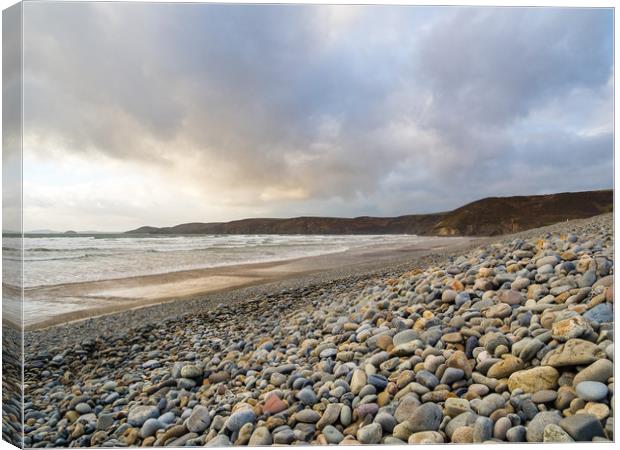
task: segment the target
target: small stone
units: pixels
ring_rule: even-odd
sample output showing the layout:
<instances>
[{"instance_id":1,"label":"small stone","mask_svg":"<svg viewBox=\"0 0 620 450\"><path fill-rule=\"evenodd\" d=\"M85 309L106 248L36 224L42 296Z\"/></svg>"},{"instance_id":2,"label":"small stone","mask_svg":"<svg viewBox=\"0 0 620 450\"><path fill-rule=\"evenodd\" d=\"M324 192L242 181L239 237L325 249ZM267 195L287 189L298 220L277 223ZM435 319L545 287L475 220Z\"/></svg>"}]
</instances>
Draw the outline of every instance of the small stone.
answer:
<instances>
[{"instance_id":1,"label":"small stone","mask_svg":"<svg viewBox=\"0 0 620 450\"><path fill-rule=\"evenodd\" d=\"M285 410L288 408L288 405L283 401L276 394L266 395L264 406L262 408L264 413L270 415L276 414Z\"/></svg>"},{"instance_id":2,"label":"small stone","mask_svg":"<svg viewBox=\"0 0 620 450\"><path fill-rule=\"evenodd\" d=\"M388 434L392 432L397 423L396 419L391 415L386 412L382 412L377 414L373 422L379 423L384 431Z\"/></svg>"},{"instance_id":3,"label":"small stone","mask_svg":"<svg viewBox=\"0 0 620 450\"><path fill-rule=\"evenodd\" d=\"M327 406L320 419L316 425L318 429L321 429L328 425L334 424L340 417L342 405L338 404L331 403L327 405Z\"/></svg>"},{"instance_id":4,"label":"small stone","mask_svg":"<svg viewBox=\"0 0 620 450\"><path fill-rule=\"evenodd\" d=\"M309 409L305 409L295 414L295 419L297 422L308 423L315 423L319 421L321 417L320 413L316 411Z\"/></svg>"},{"instance_id":5,"label":"small stone","mask_svg":"<svg viewBox=\"0 0 620 450\"><path fill-rule=\"evenodd\" d=\"M451 367L448 367L444 372L441 380L441 384L445 384L449 385L463 378L464 374L463 370Z\"/></svg>"},{"instance_id":6,"label":"small stone","mask_svg":"<svg viewBox=\"0 0 620 450\"><path fill-rule=\"evenodd\" d=\"M478 417L474 423L473 430L473 442L477 443L481 443L486 441L492 438L493 434L493 430L494 424L493 420L487 417Z\"/></svg>"},{"instance_id":7,"label":"small stone","mask_svg":"<svg viewBox=\"0 0 620 450\"><path fill-rule=\"evenodd\" d=\"M608 389L606 385L600 382L594 381L583 381L576 385L576 392L579 397L587 401L599 401L607 397Z\"/></svg>"},{"instance_id":8,"label":"small stone","mask_svg":"<svg viewBox=\"0 0 620 450\"><path fill-rule=\"evenodd\" d=\"M473 443L473 428L469 426L460 426L453 432L451 442L454 443Z\"/></svg>"},{"instance_id":9,"label":"small stone","mask_svg":"<svg viewBox=\"0 0 620 450\"><path fill-rule=\"evenodd\" d=\"M501 379L509 376L513 373L519 370L524 366L523 361L519 358L513 356L509 356L496 363L490 367L486 375L491 378Z\"/></svg>"},{"instance_id":10,"label":"small stone","mask_svg":"<svg viewBox=\"0 0 620 450\"><path fill-rule=\"evenodd\" d=\"M367 383L367 377L364 371L360 369L356 369L353 373L351 381L351 393L358 395L361 390Z\"/></svg>"},{"instance_id":11,"label":"small stone","mask_svg":"<svg viewBox=\"0 0 620 450\"><path fill-rule=\"evenodd\" d=\"M273 434L273 443L275 444L288 445L295 441L295 435L293 431L289 428L282 430L277 432Z\"/></svg>"},{"instance_id":12,"label":"small stone","mask_svg":"<svg viewBox=\"0 0 620 450\"><path fill-rule=\"evenodd\" d=\"M555 424L548 424L545 428L543 434L543 442L574 442L570 435L563 430L559 425Z\"/></svg>"},{"instance_id":13,"label":"small stone","mask_svg":"<svg viewBox=\"0 0 620 450\"><path fill-rule=\"evenodd\" d=\"M526 438L528 442L542 442L545 427L550 424L558 424L562 419L561 415L556 411L544 411L538 413L530 422L527 426L526 430Z\"/></svg>"},{"instance_id":14,"label":"small stone","mask_svg":"<svg viewBox=\"0 0 620 450\"><path fill-rule=\"evenodd\" d=\"M559 422L559 426L571 436L576 441L591 441L595 437L605 437L604 431L600 422L595 416L586 414L575 414L577 415L570 416L563 419Z\"/></svg>"},{"instance_id":15,"label":"small stone","mask_svg":"<svg viewBox=\"0 0 620 450\"><path fill-rule=\"evenodd\" d=\"M194 365L189 364L182 367L180 373L182 378L186 378L193 379L202 377L203 373L202 369L201 369Z\"/></svg>"},{"instance_id":16,"label":"small stone","mask_svg":"<svg viewBox=\"0 0 620 450\"><path fill-rule=\"evenodd\" d=\"M444 405L445 413L449 416L453 418L462 413L467 411L471 411L469 402L465 399L461 398L452 397L447 399Z\"/></svg>"},{"instance_id":17,"label":"small stone","mask_svg":"<svg viewBox=\"0 0 620 450\"><path fill-rule=\"evenodd\" d=\"M564 342L573 338L578 338L583 336L592 332L592 328L584 318L580 316L576 316L556 322L552 326L552 335L557 341Z\"/></svg>"},{"instance_id":18,"label":"small stone","mask_svg":"<svg viewBox=\"0 0 620 450\"><path fill-rule=\"evenodd\" d=\"M585 313L583 315L584 318L592 322L599 323L609 323L613 322L613 309L610 303L602 303L597 305L590 309Z\"/></svg>"},{"instance_id":19,"label":"small stone","mask_svg":"<svg viewBox=\"0 0 620 450\"><path fill-rule=\"evenodd\" d=\"M544 390L548 390L556 388L558 383L559 373L555 368L548 366L540 366L530 369L517 371L510 376L508 380L508 387L511 392L517 389L520 389L525 392L530 393Z\"/></svg>"},{"instance_id":20,"label":"small stone","mask_svg":"<svg viewBox=\"0 0 620 450\"><path fill-rule=\"evenodd\" d=\"M159 415L159 409L155 406L137 406L129 411L127 418L130 425L135 426L141 426L150 418L157 418Z\"/></svg>"},{"instance_id":21,"label":"small stone","mask_svg":"<svg viewBox=\"0 0 620 450\"><path fill-rule=\"evenodd\" d=\"M238 431L244 424L249 423L254 423L256 419L255 413L252 409L248 408L242 408L231 415L226 422L226 428L232 431Z\"/></svg>"},{"instance_id":22,"label":"small stone","mask_svg":"<svg viewBox=\"0 0 620 450\"><path fill-rule=\"evenodd\" d=\"M607 418L610 414L610 409L605 403L588 402L585 406L583 410L587 414L595 416L598 420L602 421Z\"/></svg>"},{"instance_id":23,"label":"small stone","mask_svg":"<svg viewBox=\"0 0 620 450\"><path fill-rule=\"evenodd\" d=\"M155 435L157 430L165 428L165 424L154 418L148 418L142 426L140 430L140 437L145 438Z\"/></svg>"},{"instance_id":24,"label":"small stone","mask_svg":"<svg viewBox=\"0 0 620 450\"><path fill-rule=\"evenodd\" d=\"M442 420L443 414L441 407L434 403L424 403L416 408L408 419L409 424L409 428L413 433L421 431L437 431Z\"/></svg>"},{"instance_id":25,"label":"small stone","mask_svg":"<svg viewBox=\"0 0 620 450\"><path fill-rule=\"evenodd\" d=\"M317 397L312 388L308 386L299 391L296 396L298 400L299 400L305 405L311 406L317 403Z\"/></svg>"},{"instance_id":26,"label":"small stone","mask_svg":"<svg viewBox=\"0 0 620 450\"><path fill-rule=\"evenodd\" d=\"M478 407L478 413L483 416L489 416L496 410L501 408L505 405L506 401L502 395L494 393L483 398Z\"/></svg>"},{"instance_id":27,"label":"small stone","mask_svg":"<svg viewBox=\"0 0 620 450\"><path fill-rule=\"evenodd\" d=\"M535 403L548 403L553 402L557 399L558 395L556 391L548 389L549 390L542 390L532 393L531 400Z\"/></svg>"},{"instance_id":28,"label":"small stone","mask_svg":"<svg viewBox=\"0 0 620 450\"><path fill-rule=\"evenodd\" d=\"M526 428L521 425L510 428L506 433L506 440L510 442L526 442Z\"/></svg>"},{"instance_id":29,"label":"small stone","mask_svg":"<svg viewBox=\"0 0 620 450\"><path fill-rule=\"evenodd\" d=\"M205 406L197 405L193 409L191 414L186 421L185 424L187 428L190 432L201 433L208 428L211 422L211 418L209 414L209 410Z\"/></svg>"},{"instance_id":30,"label":"small stone","mask_svg":"<svg viewBox=\"0 0 620 450\"><path fill-rule=\"evenodd\" d=\"M338 429L331 425L328 425L323 428L322 432L326 439L329 444L339 444L344 438L344 436Z\"/></svg>"},{"instance_id":31,"label":"small stone","mask_svg":"<svg viewBox=\"0 0 620 450\"><path fill-rule=\"evenodd\" d=\"M573 380L573 385L575 386L581 382L586 381L596 381L605 383L610 378L613 376L613 363L607 359L599 359L577 373Z\"/></svg>"},{"instance_id":32,"label":"small stone","mask_svg":"<svg viewBox=\"0 0 620 450\"><path fill-rule=\"evenodd\" d=\"M376 423L372 423L363 427L359 428L356 435L358 440L363 444L376 444L380 443L382 436L382 428L380 424Z\"/></svg>"},{"instance_id":33,"label":"small stone","mask_svg":"<svg viewBox=\"0 0 620 450\"><path fill-rule=\"evenodd\" d=\"M96 425L96 429L99 430L105 430L111 426L114 422L114 416L111 414L105 414L103 413L98 416Z\"/></svg>"},{"instance_id":34,"label":"small stone","mask_svg":"<svg viewBox=\"0 0 620 450\"><path fill-rule=\"evenodd\" d=\"M92 409L87 403L80 403L75 406L76 413L77 412L83 415L83 414L87 414L91 413Z\"/></svg>"},{"instance_id":35,"label":"small stone","mask_svg":"<svg viewBox=\"0 0 620 450\"><path fill-rule=\"evenodd\" d=\"M493 430L493 437L502 441L506 440L508 430L512 427L512 422L506 417L501 417L495 422Z\"/></svg>"},{"instance_id":36,"label":"small stone","mask_svg":"<svg viewBox=\"0 0 620 450\"><path fill-rule=\"evenodd\" d=\"M444 439L440 432L433 431L424 431L422 432L413 433L408 439L408 444L439 444L444 443Z\"/></svg>"}]
</instances>

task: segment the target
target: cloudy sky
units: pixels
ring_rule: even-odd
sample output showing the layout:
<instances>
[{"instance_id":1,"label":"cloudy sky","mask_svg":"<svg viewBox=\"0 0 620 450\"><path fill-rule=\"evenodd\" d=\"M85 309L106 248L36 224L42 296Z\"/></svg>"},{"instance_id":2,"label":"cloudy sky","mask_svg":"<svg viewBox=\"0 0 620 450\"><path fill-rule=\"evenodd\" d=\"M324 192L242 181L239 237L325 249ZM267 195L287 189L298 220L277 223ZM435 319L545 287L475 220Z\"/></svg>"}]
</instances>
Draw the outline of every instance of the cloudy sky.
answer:
<instances>
[{"instance_id":1,"label":"cloudy sky","mask_svg":"<svg viewBox=\"0 0 620 450\"><path fill-rule=\"evenodd\" d=\"M608 9L446 8L366 6L265 6L166 4L56 4L32 2L24 4L24 228L123 230L147 224L163 226L192 221L219 221L248 217L392 215L448 210L481 197L597 189L612 187L613 129L612 11Z\"/></svg>"}]
</instances>

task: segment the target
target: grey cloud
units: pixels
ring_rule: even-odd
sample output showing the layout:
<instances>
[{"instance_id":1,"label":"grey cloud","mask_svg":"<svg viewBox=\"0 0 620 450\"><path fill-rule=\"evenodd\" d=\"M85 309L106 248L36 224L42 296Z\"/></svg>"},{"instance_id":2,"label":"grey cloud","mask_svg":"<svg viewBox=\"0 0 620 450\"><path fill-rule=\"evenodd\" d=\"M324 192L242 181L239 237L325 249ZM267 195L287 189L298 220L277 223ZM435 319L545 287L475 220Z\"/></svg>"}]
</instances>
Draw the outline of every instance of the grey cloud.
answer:
<instances>
[{"instance_id":1,"label":"grey cloud","mask_svg":"<svg viewBox=\"0 0 620 450\"><path fill-rule=\"evenodd\" d=\"M585 138L577 128L539 134L534 124L522 125L537 110L579 88L600 97L611 74L612 10L521 8L438 8L354 7L360 12L334 40L325 39L331 27L321 6L245 6L150 4L27 4L26 11L26 125L40 151L45 153L50 141L60 141L68 152L95 152L117 159L170 167L169 182L190 177L198 187L207 179L216 180L223 190L243 191L236 203L270 203L260 195L273 191L302 189L302 200L274 202L272 212L297 211L308 214L389 214L446 209L483 196L610 186L612 145L609 135ZM533 174L512 174L514 183L506 185L506 174L521 170ZM514 128L522 126L525 137L515 141ZM192 161L191 172L178 165L183 160ZM576 175L570 183L563 174L567 170ZM382 38L387 32L400 36L397 40ZM538 173L526 168L544 166ZM587 174L589 183L577 181Z\"/></svg>"}]
</instances>

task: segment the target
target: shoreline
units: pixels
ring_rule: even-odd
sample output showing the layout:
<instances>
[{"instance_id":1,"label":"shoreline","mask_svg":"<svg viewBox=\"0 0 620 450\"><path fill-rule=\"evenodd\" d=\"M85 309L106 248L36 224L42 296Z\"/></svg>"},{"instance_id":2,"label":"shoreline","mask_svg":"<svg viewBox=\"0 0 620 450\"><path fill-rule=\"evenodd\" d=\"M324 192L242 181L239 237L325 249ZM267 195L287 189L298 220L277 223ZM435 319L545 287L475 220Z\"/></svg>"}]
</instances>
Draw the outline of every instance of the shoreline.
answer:
<instances>
[{"instance_id":1,"label":"shoreline","mask_svg":"<svg viewBox=\"0 0 620 450\"><path fill-rule=\"evenodd\" d=\"M60 308L73 306L79 309L54 315L46 319L33 322L25 322L25 331L38 330L102 316L159 305L180 302L207 297L211 295L293 279L319 273L327 273L345 268L352 270L362 270L366 267L376 267L438 251L455 250L478 243L483 238L461 237L433 238L395 249L394 244L350 249L345 251L292 259L185 270L170 273L136 276L118 279L92 281L24 289L27 301L34 302L43 298L47 305L56 302ZM89 303L93 306L79 308ZM50 298L58 299L51 302Z\"/></svg>"}]
</instances>

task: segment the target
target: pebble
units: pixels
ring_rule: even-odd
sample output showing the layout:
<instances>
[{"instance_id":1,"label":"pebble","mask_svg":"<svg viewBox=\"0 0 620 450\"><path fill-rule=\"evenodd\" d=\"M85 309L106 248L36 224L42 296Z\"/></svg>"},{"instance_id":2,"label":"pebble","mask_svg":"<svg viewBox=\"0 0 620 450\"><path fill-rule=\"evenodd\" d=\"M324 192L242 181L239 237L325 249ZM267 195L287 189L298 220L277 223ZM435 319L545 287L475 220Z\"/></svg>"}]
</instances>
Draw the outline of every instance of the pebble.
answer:
<instances>
[{"instance_id":1,"label":"pebble","mask_svg":"<svg viewBox=\"0 0 620 450\"><path fill-rule=\"evenodd\" d=\"M563 419L559 422L559 426L571 436L576 441L590 441L595 437L605 437L604 431L599 420L595 416L586 414L579 414L570 416Z\"/></svg>"}]
</instances>

